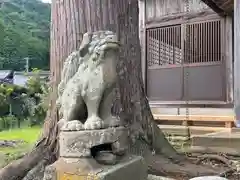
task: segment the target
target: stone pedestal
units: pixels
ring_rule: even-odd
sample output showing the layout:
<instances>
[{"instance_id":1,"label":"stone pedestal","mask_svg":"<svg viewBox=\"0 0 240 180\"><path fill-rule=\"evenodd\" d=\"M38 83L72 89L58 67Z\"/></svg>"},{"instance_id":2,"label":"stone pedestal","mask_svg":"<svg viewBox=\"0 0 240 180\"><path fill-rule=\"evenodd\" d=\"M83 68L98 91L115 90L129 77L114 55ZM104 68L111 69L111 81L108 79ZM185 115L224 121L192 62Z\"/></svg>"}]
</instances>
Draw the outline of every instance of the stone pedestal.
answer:
<instances>
[{"instance_id":1,"label":"stone pedestal","mask_svg":"<svg viewBox=\"0 0 240 180\"><path fill-rule=\"evenodd\" d=\"M61 158L53 164L47 167L45 171L44 180L147 180L147 167L142 157L136 156L125 156L119 163L113 166L99 165L94 159L90 158Z\"/></svg>"},{"instance_id":2,"label":"stone pedestal","mask_svg":"<svg viewBox=\"0 0 240 180\"><path fill-rule=\"evenodd\" d=\"M70 131L61 131L59 139L60 145L60 158L55 163L51 165L46 168L43 180L147 180L147 167L142 157L130 155L125 154L128 144L128 129L124 127L115 127L117 128L112 128L96 130ZM111 156L108 156L108 151L115 157L116 155L116 159L114 163L100 163L104 162L104 158L111 160ZM93 148L95 148L100 151L100 156L93 156ZM103 144L108 144L110 148L106 153L104 149L101 149ZM106 155L108 157L103 157Z\"/></svg>"}]
</instances>

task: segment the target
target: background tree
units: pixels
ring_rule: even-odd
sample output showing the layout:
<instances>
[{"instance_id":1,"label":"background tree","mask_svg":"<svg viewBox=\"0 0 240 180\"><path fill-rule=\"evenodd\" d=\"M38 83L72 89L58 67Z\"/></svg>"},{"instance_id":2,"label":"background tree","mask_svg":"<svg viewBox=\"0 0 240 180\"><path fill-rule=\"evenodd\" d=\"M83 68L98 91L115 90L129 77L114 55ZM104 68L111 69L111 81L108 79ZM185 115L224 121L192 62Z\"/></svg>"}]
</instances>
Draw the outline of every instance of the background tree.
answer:
<instances>
[{"instance_id":1,"label":"background tree","mask_svg":"<svg viewBox=\"0 0 240 180\"><path fill-rule=\"evenodd\" d=\"M58 134L57 121L59 120L58 113L55 104L57 93L57 86L60 80L60 74L64 61L68 55L79 47L83 34L88 31L109 30L116 32L122 45L120 59L118 63L118 81L117 98L114 104L114 112L129 123L131 130L132 139L134 140L130 146L129 151L135 154L142 155L148 163L150 172L153 173L173 175L174 174L195 176L202 172L206 173L209 172L206 168L196 167L183 156L179 155L172 147L154 122L146 96L143 87L141 71L141 66L140 47L138 29L138 0L53 0L52 5L51 55L51 75L52 91L50 105L44 126L42 136L33 151L23 158L7 166L0 171L0 179L16 180L22 178L34 167L40 162L44 165L50 164L57 159L58 145L57 138Z\"/></svg>"},{"instance_id":2,"label":"background tree","mask_svg":"<svg viewBox=\"0 0 240 180\"><path fill-rule=\"evenodd\" d=\"M36 0L4 0L4 2L0 4L0 57L0 68L2 69L23 70L26 62L23 58L30 57L30 67L37 67L43 69L49 69L49 48L50 26L50 4L45 4L40 1Z\"/></svg>"}]
</instances>

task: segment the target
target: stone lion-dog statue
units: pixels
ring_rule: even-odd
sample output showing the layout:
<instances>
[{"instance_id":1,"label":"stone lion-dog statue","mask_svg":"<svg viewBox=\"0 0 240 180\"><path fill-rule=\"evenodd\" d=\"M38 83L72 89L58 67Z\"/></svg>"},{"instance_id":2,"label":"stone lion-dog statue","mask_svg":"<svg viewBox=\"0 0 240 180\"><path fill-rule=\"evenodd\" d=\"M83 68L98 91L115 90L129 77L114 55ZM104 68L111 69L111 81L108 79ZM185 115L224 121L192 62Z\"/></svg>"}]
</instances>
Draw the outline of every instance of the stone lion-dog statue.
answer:
<instances>
[{"instance_id":1,"label":"stone lion-dog statue","mask_svg":"<svg viewBox=\"0 0 240 180\"><path fill-rule=\"evenodd\" d=\"M69 55L67 59L65 60L61 76L61 81L58 87L58 94L57 105L59 109L59 113L61 118L58 124L62 130L88 130L99 129L120 126L120 120L117 118L112 116L111 111L111 106L113 95L113 90L117 81L116 64L119 58L118 53L120 48L120 44L115 33L108 31L99 31L91 33L86 33L83 35L83 39L79 49Z\"/></svg>"}]
</instances>

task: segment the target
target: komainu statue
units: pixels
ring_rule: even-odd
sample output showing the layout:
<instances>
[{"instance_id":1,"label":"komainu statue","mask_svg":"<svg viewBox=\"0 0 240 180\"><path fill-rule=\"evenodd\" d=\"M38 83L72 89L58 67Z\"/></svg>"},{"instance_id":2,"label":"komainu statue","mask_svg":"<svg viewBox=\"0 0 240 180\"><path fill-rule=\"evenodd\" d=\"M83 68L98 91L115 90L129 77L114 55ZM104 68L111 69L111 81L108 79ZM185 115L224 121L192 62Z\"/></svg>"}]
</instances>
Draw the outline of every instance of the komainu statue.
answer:
<instances>
[{"instance_id":1,"label":"komainu statue","mask_svg":"<svg viewBox=\"0 0 240 180\"><path fill-rule=\"evenodd\" d=\"M78 179L125 180L147 180L147 168L146 164L141 156L132 155L128 150L130 146L130 132L128 124L122 124L118 118L112 116L111 112L115 85L117 80L116 66L119 56L118 52L120 47L117 37L113 32L107 31L100 31L91 33L85 33L80 48L69 56L65 61L61 76L61 81L58 88L58 98L57 103L59 110L61 119L59 122L60 129L59 136L59 156L57 161L45 168L44 180L69 179Z\"/></svg>"},{"instance_id":2,"label":"komainu statue","mask_svg":"<svg viewBox=\"0 0 240 180\"><path fill-rule=\"evenodd\" d=\"M60 115L62 118L59 123L62 129L72 130L93 129L99 129L111 127L115 127L120 125L120 121L111 115L111 107L113 91L117 79L116 68L116 64L118 60L118 53L120 45L116 35L110 31L99 31L92 33L85 33L81 45L79 49L71 54L65 61L61 76L61 81L58 87L58 97L57 104L59 108Z\"/></svg>"}]
</instances>

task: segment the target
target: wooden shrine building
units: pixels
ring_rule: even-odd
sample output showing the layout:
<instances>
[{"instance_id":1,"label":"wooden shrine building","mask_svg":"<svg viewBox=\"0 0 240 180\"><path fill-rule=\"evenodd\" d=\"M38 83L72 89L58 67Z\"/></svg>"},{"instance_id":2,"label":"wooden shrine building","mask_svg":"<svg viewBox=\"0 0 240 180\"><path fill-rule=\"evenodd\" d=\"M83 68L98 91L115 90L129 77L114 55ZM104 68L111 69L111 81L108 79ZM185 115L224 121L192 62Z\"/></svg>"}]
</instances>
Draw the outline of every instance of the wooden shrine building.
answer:
<instances>
[{"instance_id":1,"label":"wooden shrine building","mask_svg":"<svg viewBox=\"0 0 240 180\"><path fill-rule=\"evenodd\" d=\"M160 108L164 106L183 108L213 108L206 113L198 116L184 110L185 114L178 113L173 116L169 115L159 117L159 119L171 120L172 119L186 120L187 117L190 120L204 120L203 115L208 116L204 119L226 120L226 126L230 127L235 118L240 119L240 2L232 0L139 0L140 15L139 16L140 38L142 49L142 69L145 88L151 106ZM222 113L226 110L226 114Z\"/></svg>"}]
</instances>

